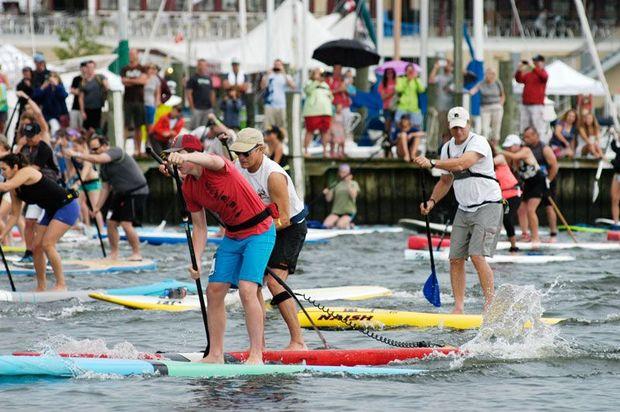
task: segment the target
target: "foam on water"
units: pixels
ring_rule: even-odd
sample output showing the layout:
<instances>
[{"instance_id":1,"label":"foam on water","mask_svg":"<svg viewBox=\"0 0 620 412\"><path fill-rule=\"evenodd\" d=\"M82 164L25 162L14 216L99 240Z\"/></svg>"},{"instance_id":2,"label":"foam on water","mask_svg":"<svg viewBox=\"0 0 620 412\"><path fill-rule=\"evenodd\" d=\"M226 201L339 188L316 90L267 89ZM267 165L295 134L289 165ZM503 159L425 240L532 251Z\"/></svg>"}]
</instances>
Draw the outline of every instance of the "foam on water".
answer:
<instances>
[{"instance_id":1,"label":"foam on water","mask_svg":"<svg viewBox=\"0 0 620 412\"><path fill-rule=\"evenodd\" d=\"M494 299L484 316L483 323L475 337L460 347L467 355L462 358L455 359L451 366L460 367L466 358L519 359L532 359L567 354L570 350L568 343L560 335L560 329L556 326L544 324L540 319L543 313L542 299L550 290L543 294L532 285L521 286L510 284L504 284L497 289Z\"/></svg>"},{"instance_id":2,"label":"foam on water","mask_svg":"<svg viewBox=\"0 0 620 412\"><path fill-rule=\"evenodd\" d=\"M110 358L127 359L143 359L144 353L137 350L134 345L126 341L115 344L112 348L108 348L108 346L104 339L84 339L80 340L64 335L56 335L49 338L35 345L37 350L47 355L53 356L61 353L76 354L88 354L105 356Z\"/></svg>"}]
</instances>

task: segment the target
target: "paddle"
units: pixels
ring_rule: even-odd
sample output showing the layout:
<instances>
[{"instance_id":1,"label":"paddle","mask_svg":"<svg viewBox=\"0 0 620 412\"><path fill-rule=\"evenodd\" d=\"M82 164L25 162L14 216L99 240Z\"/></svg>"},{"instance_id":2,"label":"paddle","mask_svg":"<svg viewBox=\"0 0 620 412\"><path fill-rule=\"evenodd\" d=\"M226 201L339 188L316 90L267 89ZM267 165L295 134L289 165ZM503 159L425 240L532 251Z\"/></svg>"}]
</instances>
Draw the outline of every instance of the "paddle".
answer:
<instances>
[{"instance_id":1,"label":"paddle","mask_svg":"<svg viewBox=\"0 0 620 412\"><path fill-rule=\"evenodd\" d=\"M182 218L185 228L185 232L190 255L190 258L193 270L198 271L199 266L195 255L190 224L189 222L190 218L182 192L182 182L178 173L176 166L172 167L171 169L167 166L170 173L174 178L176 185L178 198L182 213ZM200 278L194 280L195 281L198 294L207 341L207 345L204 352L204 357L208 356L210 349L210 339L208 325L208 320L204 298L204 296ZM147 153L157 162L162 165L165 164L162 158L148 145L146 148Z\"/></svg>"},{"instance_id":2,"label":"paddle","mask_svg":"<svg viewBox=\"0 0 620 412\"><path fill-rule=\"evenodd\" d=\"M446 219L446 223L439 242L437 246L436 251L440 251L441 247L446 235L448 232L448 227L449 227L451 222L451 218L448 216Z\"/></svg>"},{"instance_id":3,"label":"paddle","mask_svg":"<svg viewBox=\"0 0 620 412\"><path fill-rule=\"evenodd\" d=\"M69 158L75 169L86 200L87 206L90 212L93 212L94 210L93 206L86 190L86 188L78 167L78 163L74 157ZM95 215L94 220L101 249L104 258L107 257L105 247L102 238L101 231Z\"/></svg>"},{"instance_id":4,"label":"paddle","mask_svg":"<svg viewBox=\"0 0 620 412\"><path fill-rule=\"evenodd\" d=\"M15 292L16 290L12 277L9 267L8 263L5 256L2 245L0 243L0 252L2 259L11 287L12 291Z\"/></svg>"},{"instance_id":5,"label":"paddle","mask_svg":"<svg viewBox=\"0 0 620 412\"><path fill-rule=\"evenodd\" d=\"M549 202L552 206L556 213L560 218L562 222L572 239L573 239L574 243L579 243L576 238L568 223L556 203L553 199L552 196L548 195L547 197Z\"/></svg>"},{"instance_id":6,"label":"paddle","mask_svg":"<svg viewBox=\"0 0 620 412\"><path fill-rule=\"evenodd\" d=\"M610 126L608 133L609 133L609 137L604 150L603 151L603 157L599 160L596 174L593 188L592 203L594 203L598 197L600 189L599 187L600 179L602 172L603 168L603 164L605 157L605 155L609 148L612 141L616 136L615 130Z\"/></svg>"},{"instance_id":7,"label":"paddle","mask_svg":"<svg viewBox=\"0 0 620 412\"><path fill-rule=\"evenodd\" d=\"M440 289L437 277L433 253L433 249L431 236L430 225L428 214L423 217L425 217L427 239L431 265L431 273L424 285L423 289L423 293L426 299L432 304L437 307L441 307L440 293ZM423 175L421 175L421 185L424 207L427 208L427 195L424 180L425 180Z\"/></svg>"}]
</instances>

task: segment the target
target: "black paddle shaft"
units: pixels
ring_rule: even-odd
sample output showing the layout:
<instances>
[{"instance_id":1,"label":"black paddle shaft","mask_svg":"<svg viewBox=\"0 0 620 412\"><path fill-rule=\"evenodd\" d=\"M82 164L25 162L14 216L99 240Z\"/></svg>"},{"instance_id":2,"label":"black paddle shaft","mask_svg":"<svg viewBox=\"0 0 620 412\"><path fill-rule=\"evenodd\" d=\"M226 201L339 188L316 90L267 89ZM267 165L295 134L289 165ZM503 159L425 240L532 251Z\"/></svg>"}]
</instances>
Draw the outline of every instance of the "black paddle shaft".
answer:
<instances>
[{"instance_id":1,"label":"black paddle shaft","mask_svg":"<svg viewBox=\"0 0 620 412\"><path fill-rule=\"evenodd\" d=\"M428 246L430 257L431 267L432 273L436 273L431 235L430 225L428 214L425 215L426 230ZM424 208L427 209L427 196L425 184L425 178L422 174L421 179L421 185L422 193Z\"/></svg>"},{"instance_id":2,"label":"black paddle shaft","mask_svg":"<svg viewBox=\"0 0 620 412\"><path fill-rule=\"evenodd\" d=\"M9 266L4 253L2 245L0 243L0 252L3 263L11 286L12 291L15 292L16 290L12 277Z\"/></svg>"},{"instance_id":3,"label":"black paddle shaft","mask_svg":"<svg viewBox=\"0 0 620 412\"><path fill-rule=\"evenodd\" d=\"M81 176L76 159L73 157L71 157L71 161L75 169L83 191L88 209L93 213L94 209L87 192L85 184ZM102 239L101 230L97 221L96 217L95 215L94 221L97 232L100 245L102 253L104 258L107 256L104 244Z\"/></svg>"}]
</instances>

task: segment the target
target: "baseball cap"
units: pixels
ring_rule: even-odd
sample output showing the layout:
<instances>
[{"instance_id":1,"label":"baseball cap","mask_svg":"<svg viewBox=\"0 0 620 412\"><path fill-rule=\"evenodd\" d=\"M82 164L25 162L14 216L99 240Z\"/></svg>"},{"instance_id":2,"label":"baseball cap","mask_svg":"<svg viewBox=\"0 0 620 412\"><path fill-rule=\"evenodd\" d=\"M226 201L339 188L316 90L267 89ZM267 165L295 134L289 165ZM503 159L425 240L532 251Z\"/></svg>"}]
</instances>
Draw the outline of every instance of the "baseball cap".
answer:
<instances>
[{"instance_id":1,"label":"baseball cap","mask_svg":"<svg viewBox=\"0 0 620 412\"><path fill-rule=\"evenodd\" d=\"M231 151L240 152L247 152L253 149L255 146L264 144L264 140L262 132L260 130L253 128L243 128L237 135L236 139L230 148Z\"/></svg>"},{"instance_id":2,"label":"baseball cap","mask_svg":"<svg viewBox=\"0 0 620 412\"><path fill-rule=\"evenodd\" d=\"M507 136L506 137L502 145L503 148L508 148L517 145L521 146L522 144L522 140L515 134L511 134Z\"/></svg>"},{"instance_id":3,"label":"baseball cap","mask_svg":"<svg viewBox=\"0 0 620 412\"><path fill-rule=\"evenodd\" d=\"M35 63L45 62L45 58L43 54L39 52L35 53L35 54L33 59Z\"/></svg>"},{"instance_id":4,"label":"baseball cap","mask_svg":"<svg viewBox=\"0 0 620 412\"><path fill-rule=\"evenodd\" d=\"M532 59L532 61L536 62L539 61L545 61L545 58L541 55L539 54L535 56Z\"/></svg>"},{"instance_id":5,"label":"baseball cap","mask_svg":"<svg viewBox=\"0 0 620 412\"><path fill-rule=\"evenodd\" d=\"M41 131L40 126L36 123L29 123L25 125L24 124L22 131L24 135L25 136L29 138L36 136Z\"/></svg>"},{"instance_id":6,"label":"baseball cap","mask_svg":"<svg viewBox=\"0 0 620 412\"><path fill-rule=\"evenodd\" d=\"M458 106L450 109L447 116L450 128L459 127L463 128L467 126L467 123L470 118L468 111L462 107Z\"/></svg>"},{"instance_id":7,"label":"baseball cap","mask_svg":"<svg viewBox=\"0 0 620 412\"><path fill-rule=\"evenodd\" d=\"M234 64L239 65L240 63L239 59L237 57L233 57L231 61L231 64L236 65Z\"/></svg>"},{"instance_id":8,"label":"baseball cap","mask_svg":"<svg viewBox=\"0 0 620 412\"><path fill-rule=\"evenodd\" d=\"M166 153L181 151L182 150L186 150L199 152L203 152L203 146L200 140L197 136L190 134L179 134L174 140L171 145L169 149L162 151Z\"/></svg>"}]
</instances>

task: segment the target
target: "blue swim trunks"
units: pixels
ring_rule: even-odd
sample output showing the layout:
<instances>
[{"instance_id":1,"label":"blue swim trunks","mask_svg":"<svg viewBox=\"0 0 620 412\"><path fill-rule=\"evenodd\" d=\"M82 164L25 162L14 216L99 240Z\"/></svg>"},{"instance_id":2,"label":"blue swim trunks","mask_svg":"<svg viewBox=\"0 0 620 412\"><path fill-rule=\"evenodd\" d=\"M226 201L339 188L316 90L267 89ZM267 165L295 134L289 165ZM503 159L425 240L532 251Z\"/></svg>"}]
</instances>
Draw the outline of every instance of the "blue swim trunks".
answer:
<instances>
[{"instance_id":1,"label":"blue swim trunks","mask_svg":"<svg viewBox=\"0 0 620 412\"><path fill-rule=\"evenodd\" d=\"M52 213L46 210L43 216L39 221L38 224L44 226L48 226L51 220L55 219L70 226L74 225L78 219L80 214L80 207L77 199L74 199L69 203Z\"/></svg>"},{"instance_id":2,"label":"blue swim trunks","mask_svg":"<svg viewBox=\"0 0 620 412\"><path fill-rule=\"evenodd\" d=\"M253 235L241 240L224 237L214 256L212 267L209 277L209 282L230 283L232 287L237 287L240 280L252 282L256 283L261 286L269 258L272 252L276 237L275 225L272 225L268 231L258 235Z\"/></svg>"}]
</instances>

